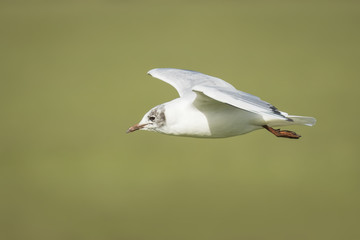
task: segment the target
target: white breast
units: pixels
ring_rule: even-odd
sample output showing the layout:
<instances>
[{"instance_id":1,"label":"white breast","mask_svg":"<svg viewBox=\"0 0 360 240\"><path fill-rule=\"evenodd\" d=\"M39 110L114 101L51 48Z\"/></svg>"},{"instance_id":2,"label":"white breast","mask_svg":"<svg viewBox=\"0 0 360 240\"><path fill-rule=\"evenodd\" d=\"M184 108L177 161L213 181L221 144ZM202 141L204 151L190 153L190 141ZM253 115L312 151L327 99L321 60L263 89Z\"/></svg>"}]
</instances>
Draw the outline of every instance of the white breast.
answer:
<instances>
[{"instance_id":1,"label":"white breast","mask_svg":"<svg viewBox=\"0 0 360 240\"><path fill-rule=\"evenodd\" d=\"M197 137L228 137L243 134L262 127L264 121L260 115L236 108L219 102L215 104L207 104L193 105L193 98L187 98L189 99L179 98L165 104L166 126L163 130L166 134Z\"/></svg>"}]
</instances>

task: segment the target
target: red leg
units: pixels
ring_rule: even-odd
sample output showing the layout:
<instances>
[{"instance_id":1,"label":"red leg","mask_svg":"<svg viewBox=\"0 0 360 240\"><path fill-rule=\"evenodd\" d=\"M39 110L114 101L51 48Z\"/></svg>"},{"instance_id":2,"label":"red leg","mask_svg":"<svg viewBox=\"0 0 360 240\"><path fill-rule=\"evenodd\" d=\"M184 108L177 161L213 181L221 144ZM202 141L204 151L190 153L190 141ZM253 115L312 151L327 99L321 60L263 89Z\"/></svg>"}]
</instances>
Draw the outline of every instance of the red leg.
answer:
<instances>
[{"instance_id":1,"label":"red leg","mask_svg":"<svg viewBox=\"0 0 360 240\"><path fill-rule=\"evenodd\" d=\"M292 131L285 130L275 129L266 125L262 126L267 130L273 134L278 137L282 137L294 139L299 139L301 136Z\"/></svg>"}]
</instances>

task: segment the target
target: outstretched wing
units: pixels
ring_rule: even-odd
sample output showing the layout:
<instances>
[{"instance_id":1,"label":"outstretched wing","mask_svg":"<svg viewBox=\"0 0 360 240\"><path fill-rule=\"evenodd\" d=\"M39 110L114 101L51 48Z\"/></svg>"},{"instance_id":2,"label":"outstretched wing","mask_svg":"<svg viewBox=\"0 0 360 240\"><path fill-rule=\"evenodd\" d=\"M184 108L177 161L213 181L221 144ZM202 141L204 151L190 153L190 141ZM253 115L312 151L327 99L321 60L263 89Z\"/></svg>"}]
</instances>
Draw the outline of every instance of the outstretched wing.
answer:
<instances>
[{"instance_id":1,"label":"outstretched wing","mask_svg":"<svg viewBox=\"0 0 360 240\"><path fill-rule=\"evenodd\" d=\"M156 68L158 69L153 69L148 72L148 74L165 82L173 86L179 93L180 97L190 92L191 93L193 87L196 86L209 85L207 86L222 87L228 89L236 89L232 85L218 78L214 77L198 72L189 70L185 70L169 68Z\"/></svg>"},{"instance_id":2,"label":"outstretched wing","mask_svg":"<svg viewBox=\"0 0 360 240\"><path fill-rule=\"evenodd\" d=\"M280 111L275 107L269 103L263 101L258 97L238 90L228 83L218 78L194 71L169 68L158 68L149 71L148 74L172 85L178 92L180 96L194 92L201 97L203 95L216 101L228 104L235 107L251 112L260 114L266 118L285 119L283 120L293 121L289 118L287 118L288 114Z\"/></svg>"},{"instance_id":3,"label":"outstretched wing","mask_svg":"<svg viewBox=\"0 0 360 240\"><path fill-rule=\"evenodd\" d=\"M259 97L234 89L229 88L212 86L202 85L196 85L191 89L195 92L201 97L203 93L203 95L219 102L225 103L238 108L251 112L260 114L265 118L263 119L270 118L268 119L275 118L293 121L289 118L287 118L288 114L280 111L275 107L269 103L262 101Z\"/></svg>"}]
</instances>

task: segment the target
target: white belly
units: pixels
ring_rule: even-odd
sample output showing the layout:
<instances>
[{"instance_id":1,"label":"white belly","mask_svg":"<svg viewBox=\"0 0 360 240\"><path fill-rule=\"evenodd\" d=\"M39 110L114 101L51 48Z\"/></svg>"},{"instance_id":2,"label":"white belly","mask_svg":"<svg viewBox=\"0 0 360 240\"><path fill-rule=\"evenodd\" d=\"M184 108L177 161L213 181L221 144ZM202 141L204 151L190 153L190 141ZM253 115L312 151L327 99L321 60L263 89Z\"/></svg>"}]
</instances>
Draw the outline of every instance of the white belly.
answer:
<instances>
[{"instance_id":1,"label":"white belly","mask_svg":"<svg viewBox=\"0 0 360 240\"><path fill-rule=\"evenodd\" d=\"M236 108L227 104L219 102L215 104L206 104L194 106L192 103L181 109L177 108L175 112L169 113L174 110L170 110L164 113L168 116L167 121L171 128L167 129L166 133L169 134L181 136L186 136L208 138L216 138L229 137L244 134L260 128L266 123L260 115ZM171 116L177 116L176 118L172 118Z\"/></svg>"},{"instance_id":2,"label":"white belly","mask_svg":"<svg viewBox=\"0 0 360 240\"><path fill-rule=\"evenodd\" d=\"M244 134L255 130L261 128L262 125L264 125L264 121L260 115L253 113L227 105L226 107L222 106L222 107L213 111L206 111L204 114L207 118L209 129L211 134L210 137L229 137Z\"/></svg>"}]
</instances>

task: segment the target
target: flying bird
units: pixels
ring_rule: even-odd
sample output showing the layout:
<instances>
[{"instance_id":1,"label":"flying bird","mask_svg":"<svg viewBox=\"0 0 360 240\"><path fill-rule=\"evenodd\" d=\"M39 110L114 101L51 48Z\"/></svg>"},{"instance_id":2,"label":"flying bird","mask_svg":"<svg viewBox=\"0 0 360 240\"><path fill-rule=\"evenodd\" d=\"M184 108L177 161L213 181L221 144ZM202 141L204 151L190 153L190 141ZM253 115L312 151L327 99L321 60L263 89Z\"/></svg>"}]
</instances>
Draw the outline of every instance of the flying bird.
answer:
<instances>
[{"instance_id":1,"label":"flying bird","mask_svg":"<svg viewBox=\"0 0 360 240\"><path fill-rule=\"evenodd\" d=\"M165 82L173 86L179 92L180 97L168 102L159 105L153 108L145 114L141 121L128 129L127 133L133 132L137 130L144 130L157 132L172 135L205 138L225 138L244 134L259 129L265 129L276 136L295 139L302 137L293 131L274 129L273 127L292 125L303 125L312 126L316 123L316 119L312 117L290 115L279 110L269 103L262 100L258 97L248 93L238 90L230 84L218 78L194 71L169 68L158 68L149 71L148 74Z\"/></svg>"}]
</instances>

